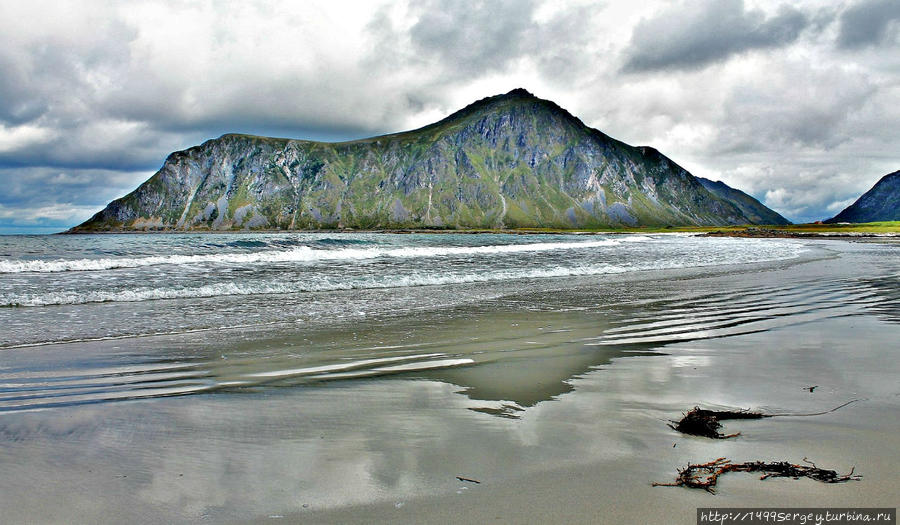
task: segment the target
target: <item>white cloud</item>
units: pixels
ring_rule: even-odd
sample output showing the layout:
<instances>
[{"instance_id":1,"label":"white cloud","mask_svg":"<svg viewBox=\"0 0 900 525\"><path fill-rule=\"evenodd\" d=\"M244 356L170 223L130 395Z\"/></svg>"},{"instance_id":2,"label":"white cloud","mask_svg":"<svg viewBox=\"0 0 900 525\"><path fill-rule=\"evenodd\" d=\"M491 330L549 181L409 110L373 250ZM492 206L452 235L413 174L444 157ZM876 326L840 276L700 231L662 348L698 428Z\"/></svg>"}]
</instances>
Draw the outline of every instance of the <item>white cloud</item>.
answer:
<instances>
[{"instance_id":1,"label":"white cloud","mask_svg":"<svg viewBox=\"0 0 900 525\"><path fill-rule=\"evenodd\" d=\"M38 145L42 145L47 143L53 139L57 134L53 129L32 125L23 125L7 127L6 125L0 124L0 153L5 152L12 152Z\"/></svg>"},{"instance_id":2,"label":"white cloud","mask_svg":"<svg viewBox=\"0 0 900 525\"><path fill-rule=\"evenodd\" d=\"M0 205L0 219L16 219L19 224L35 224L48 221L50 222L76 220L84 221L91 217L97 211L95 207L89 206L78 206L64 203L48 206L29 208L17 208L11 209L4 206Z\"/></svg>"},{"instance_id":3,"label":"white cloud","mask_svg":"<svg viewBox=\"0 0 900 525\"><path fill-rule=\"evenodd\" d=\"M826 208L829 212L836 214L838 213L855 202L857 199L850 198L840 201L836 201L828 205Z\"/></svg>"}]
</instances>

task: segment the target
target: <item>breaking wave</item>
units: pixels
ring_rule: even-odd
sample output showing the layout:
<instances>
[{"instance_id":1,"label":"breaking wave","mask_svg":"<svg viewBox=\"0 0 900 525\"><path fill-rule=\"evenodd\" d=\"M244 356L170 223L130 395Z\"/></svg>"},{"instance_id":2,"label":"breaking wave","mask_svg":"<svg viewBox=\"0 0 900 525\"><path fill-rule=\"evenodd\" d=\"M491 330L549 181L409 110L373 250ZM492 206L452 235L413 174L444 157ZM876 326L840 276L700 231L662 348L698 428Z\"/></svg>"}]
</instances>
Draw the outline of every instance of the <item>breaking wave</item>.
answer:
<instances>
[{"instance_id":1,"label":"breaking wave","mask_svg":"<svg viewBox=\"0 0 900 525\"><path fill-rule=\"evenodd\" d=\"M337 260L357 260L383 258L422 258L448 256L487 255L581 249L618 245L616 240L598 240L583 242L549 242L503 245L423 247L405 247L387 248L381 247L320 249L302 246L286 250L274 250L254 252L215 253L187 255L146 256L142 257L59 260L12 260L0 261L0 273L47 273L77 271L93 271L162 265L217 264L235 264L298 263Z\"/></svg>"},{"instance_id":2,"label":"breaking wave","mask_svg":"<svg viewBox=\"0 0 900 525\"><path fill-rule=\"evenodd\" d=\"M15 296L0 296L0 305L8 307L15 306L38 306L111 302L133 302L164 299L201 298L228 296L281 294L359 289L392 288L419 286L458 284L525 279L621 273L627 271L625 267L611 266L566 268L561 267L525 270L506 270L482 272L396 275L339 280L320 277L316 282L279 282L267 281L251 282L231 281L186 288L148 288L111 291L99 290L84 292L67 291Z\"/></svg>"},{"instance_id":3,"label":"breaking wave","mask_svg":"<svg viewBox=\"0 0 900 525\"><path fill-rule=\"evenodd\" d=\"M601 263L564 266L533 267L466 271L436 271L432 269L411 269L407 272L349 277L319 274L308 280L230 280L197 286L175 287L136 287L114 290L103 289L62 291L30 294L0 294L0 307L21 307L114 302L135 302L152 300L281 294L361 289L379 289L552 278L590 276L628 272L666 270L690 267L702 267L726 264L738 264L790 259L798 256L806 250L794 245L782 245L765 250L735 254L704 254L691 258L650 259L625 261L620 264ZM579 247L605 245L597 243L556 243L506 246L483 246L464 248L409 248L389 250L396 257L413 257L412 253L426 253L430 255L457 253L492 253L500 253L553 246ZM495 252L498 247L508 249Z\"/></svg>"}]
</instances>

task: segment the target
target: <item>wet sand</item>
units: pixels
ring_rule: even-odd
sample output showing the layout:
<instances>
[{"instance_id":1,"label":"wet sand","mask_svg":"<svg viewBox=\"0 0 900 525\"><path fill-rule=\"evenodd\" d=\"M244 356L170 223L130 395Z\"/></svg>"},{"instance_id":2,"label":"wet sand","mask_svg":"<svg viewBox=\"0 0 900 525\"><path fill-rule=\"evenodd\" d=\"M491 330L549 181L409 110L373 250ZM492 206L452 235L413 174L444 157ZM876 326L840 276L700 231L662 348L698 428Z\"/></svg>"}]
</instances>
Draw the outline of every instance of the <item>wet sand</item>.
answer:
<instances>
[{"instance_id":1,"label":"wet sand","mask_svg":"<svg viewBox=\"0 0 900 525\"><path fill-rule=\"evenodd\" d=\"M823 506L896 507L900 461L900 382L900 258L896 246L805 240L815 248L808 260L571 280L556 287L546 285L457 308L371 319L300 334L283 330L232 336L211 333L192 344L165 338L62 345L32 353L56 364L65 355L72 367L96 359L128 365L137 354L206 356L191 373L221 380L281 370L302 347L364 359L436 354L431 360L458 360L458 366L408 371L384 363L312 379L309 374L283 375L269 381L183 396L85 404L0 413L0 508L8 522L259 523L694 523L696 507ZM718 495L683 488L650 486L652 481L672 481L678 467L724 456L734 460L813 461L820 467L861 473L863 481L828 486L811 480L760 479L751 474L730 474L720 479ZM859 402L823 416L724 422L726 431L743 433L730 441L679 435L665 424L696 404L708 408L750 408L778 414L826 411L854 398Z\"/></svg>"},{"instance_id":2,"label":"wet sand","mask_svg":"<svg viewBox=\"0 0 900 525\"><path fill-rule=\"evenodd\" d=\"M481 479L482 484L455 483L456 493L289 516L304 523L673 523L694 524L696 507L893 507L897 505L900 434L896 355L896 337L876 336L861 345L857 336L841 337L857 330L882 331L877 321L850 319L835 322L825 331L822 320L793 330L738 336L724 345L718 340L670 346L664 356L624 358L603 371L602 386L590 380L574 380L573 387L584 397L577 406L557 407L559 413L535 415L533 442L506 444L524 455L506 464L536 462L532 447L559 447L573 455L548 462L542 468L508 480L503 469L472 466L464 474ZM831 486L810 480L772 479L761 481L753 474L730 474L720 479L717 494L675 487L651 487L653 481L672 482L679 466L726 457L736 461L788 461L801 464L806 457L820 466L845 473L854 467L864 480ZM831 414L812 417L781 417L755 421L728 421L726 431L743 433L737 438L719 441L681 435L666 427L664 419L677 418L690 406L760 409L767 412L814 412L831 408L850 398L863 400ZM802 388L811 383L819 386L812 394ZM857 348L849 360L848 348ZM807 339L798 345L797 336Z\"/></svg>"}]
</instances>

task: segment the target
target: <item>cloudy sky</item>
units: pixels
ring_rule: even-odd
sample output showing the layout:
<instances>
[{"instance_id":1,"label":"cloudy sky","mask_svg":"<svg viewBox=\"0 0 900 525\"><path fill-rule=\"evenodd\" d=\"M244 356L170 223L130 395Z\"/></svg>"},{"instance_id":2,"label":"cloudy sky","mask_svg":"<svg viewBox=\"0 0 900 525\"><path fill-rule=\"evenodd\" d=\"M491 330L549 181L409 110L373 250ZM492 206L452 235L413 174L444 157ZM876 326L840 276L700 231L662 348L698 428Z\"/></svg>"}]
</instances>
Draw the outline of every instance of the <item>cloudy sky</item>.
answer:
<instances>
[{"instance_id":1,"label":"cloudy sky","mask_svg":"<svg viewBox=\"0 0 900 525\"><path fill-rule=\"evenodd\" d=\"M559 104L592 126L633 145L652 145L696 175L726 182L751 194L795 222L832 217L887 173L900 169L900 0L643 0L557 1L541 0L445 1L200 1L0 1L0 233L56 231L79 223L156 172L168 154L229 132L337 141L414 128L430 123L475 100L521 87Z\"/></svg>"}]
</instances>

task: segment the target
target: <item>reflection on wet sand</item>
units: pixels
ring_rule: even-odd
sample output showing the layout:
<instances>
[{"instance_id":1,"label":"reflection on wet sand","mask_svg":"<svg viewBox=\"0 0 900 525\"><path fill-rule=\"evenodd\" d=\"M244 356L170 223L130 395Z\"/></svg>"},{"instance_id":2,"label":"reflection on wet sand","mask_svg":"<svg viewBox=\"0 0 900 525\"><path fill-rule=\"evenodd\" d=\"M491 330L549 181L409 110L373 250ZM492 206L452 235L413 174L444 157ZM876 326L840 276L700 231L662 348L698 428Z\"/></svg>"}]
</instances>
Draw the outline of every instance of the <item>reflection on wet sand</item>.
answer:
<instances>
[{"instance_id":1,"label":"reflection on wet sand","mask_svg":"<svg viewBox=\"0 0 900 525\"><path fill-rule=\"evenodd\" d=\"M885 320L894 323L900 323L900 275L893 275L875 279L860 279L860 282L867 286L880 299L869 304L870 309Z\"/></svg>"}]
</instances>

